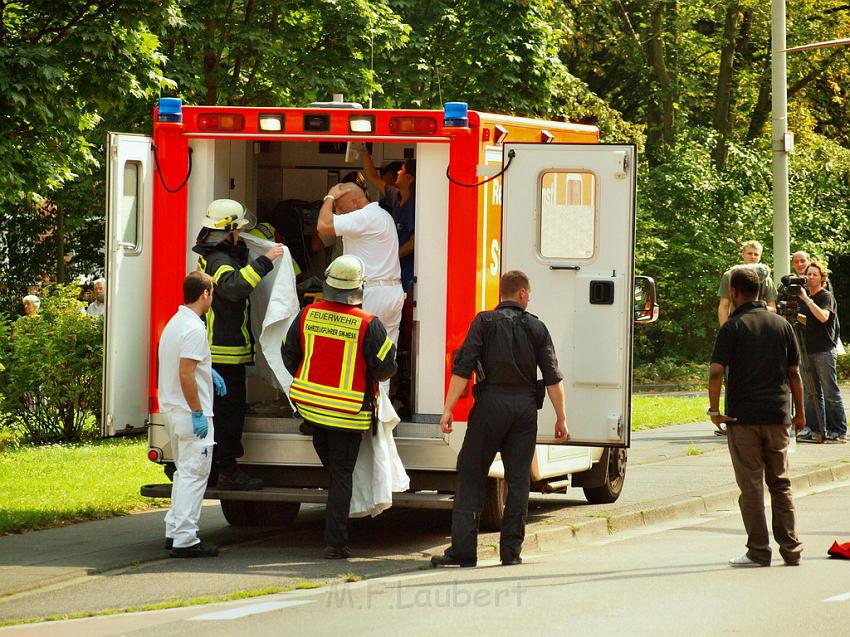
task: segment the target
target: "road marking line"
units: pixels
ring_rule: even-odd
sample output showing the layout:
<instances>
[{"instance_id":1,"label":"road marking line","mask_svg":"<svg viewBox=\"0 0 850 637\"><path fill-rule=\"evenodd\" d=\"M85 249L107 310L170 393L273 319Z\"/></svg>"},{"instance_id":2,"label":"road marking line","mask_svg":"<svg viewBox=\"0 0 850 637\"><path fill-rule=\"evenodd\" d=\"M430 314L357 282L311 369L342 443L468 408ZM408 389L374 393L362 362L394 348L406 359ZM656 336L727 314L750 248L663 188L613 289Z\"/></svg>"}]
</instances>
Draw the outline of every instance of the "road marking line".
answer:
<instances>
[{"instance_id":1,"label":"road marking line","mask_svg":"<svg viewBox=\"0 0 850 637\"><path fill-rule=\"evenodd\" d=\"M189 619L189 621L227 620L236 619L252 615L278 610L283 608L315 603L315 600L310 600L296 601L267 602L241 607L229 610L210 613L196 616Z\"/></svg>"},{"instance_id":2,"label":"road marking line","mask_svg":"<svg viewBox=\"0 0 850 637\"><path fill-rule=\"evenodd\" d=\"M827 602L837 602L850 600L850 592L838 595L828 598L823 601Z\"/></svg>"}]
</instances>

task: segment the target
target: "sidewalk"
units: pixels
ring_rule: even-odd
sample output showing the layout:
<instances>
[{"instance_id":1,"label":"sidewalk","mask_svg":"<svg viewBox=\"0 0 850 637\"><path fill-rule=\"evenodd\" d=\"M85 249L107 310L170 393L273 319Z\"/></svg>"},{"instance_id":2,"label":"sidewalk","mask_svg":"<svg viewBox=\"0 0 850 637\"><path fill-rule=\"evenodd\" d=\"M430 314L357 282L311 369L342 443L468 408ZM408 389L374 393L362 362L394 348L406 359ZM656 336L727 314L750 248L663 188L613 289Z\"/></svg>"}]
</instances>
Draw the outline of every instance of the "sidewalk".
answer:
<instances>
[{"instance_id":1,"label":"sidewalk","mask_svg":"<svg viewBox=\"0 0 850 637\"><path fill-rule=\"evenodd\" d=\"M737 508L737 491L724 438L713 435L713 424L702 422L633 433L624 489L618 502L607 505L588 505L579 489L569 491L567 495L534 496L530 506L526 551L550 550L601 538L629 528L697 516L707 511ZM238 561L253 551L268 550L257 560L266 561L272 553L276 567L285 567L287 582L313 578L326 581L337 576L338 569L368 577L422 566L426 555L439 552L447 541L449 513L445 511L416 511L393 509L373 520L359 520L352 524L352 543L358 558L332 568L317 556L321 542L322 509L305 506L294 530L232 528L224 520L217 503L209 503L202 517L203 538L222 545L255 541L226 551L230 561L206 561L202 568L209 574L229 564L228 573L220 572L221 578L238 575L247 568ZM22 606L36 614L37 600L54 595L43 587L80 578L82 582L92 583L92 575L109 571L116 586L121 572L136 576L201 565L185 565L186 560L168 560L162 546L162 510L16 535L0 537L0 599L0 619L18 616ZM850 479L850 445L817 445L800 443L791 459L795 492L802 496L810 486ZM497 556L498 534L482 534L480 560ZM270 571L255 583L285 582ZM114 600L112 607L125 607ZM158 590L149 593L155 600ZM73 612L66 605L62 612Z\"/></svg>"}]
</instances>

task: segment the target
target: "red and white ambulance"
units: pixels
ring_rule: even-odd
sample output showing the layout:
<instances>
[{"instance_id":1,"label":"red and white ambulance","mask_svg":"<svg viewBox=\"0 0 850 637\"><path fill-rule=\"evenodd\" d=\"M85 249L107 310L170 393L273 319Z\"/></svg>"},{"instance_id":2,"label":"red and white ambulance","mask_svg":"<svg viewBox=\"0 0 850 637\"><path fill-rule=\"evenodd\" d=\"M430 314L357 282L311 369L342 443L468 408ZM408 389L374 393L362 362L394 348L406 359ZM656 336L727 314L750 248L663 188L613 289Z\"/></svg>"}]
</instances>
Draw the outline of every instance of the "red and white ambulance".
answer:
<instances>
[{"instance_id":1,"label":"red and white ambulance","mask_svg":"<svg viewBox=\"0 0 850 637\"><path fill-rule=\"evenodd\" d=\"M453 358L476 312L496 306L501 271L516 268L529 274L534 292L529 309L546 323L554 340L565 382L569 444L551 445L555 416L548 403L539 415L539 438L532 469L533 491L550 492L581 486L590 502L614 501L623 487L629 441L633 325L657 318L654 283L634 273L636 147L600 144L596 127L468 111L452 103L451 111L362 109L335 102L303 108L184 106L173 100L161 103L154 113L153 136L110 134L108 141L107 278L103 423L105 436L148 428L150 460L168 465L171 449L157 406L156 357L159 334L182 300L181 279L198 264L191 250L208 202L225 197L241 201L261 219L282 202L315 202L348 171L361 166L345 162L347 142L369 142L376 165L406 158L416 158L415 301L409 374L411 415L395 428L395 443L411 482L410 491L395 495L396 506L451 507L456 461L472 400L470 391L455 410L455 433L443 435L438 424ZM251 493L208 491L207 497L220 498L226 518L233 524L283 524L294 519L301 502L324 502L325 474L308 437L299 433L297 419L250 412L245 423L243 464L269 486ZM484 527L497 525L506 493L499 459L492 465ZM307 214L283 236L287 245L309 245L315 226ZM249 404L280 399L270 385L248 379ZM169 485L147 485L144 495L168 495Z\"/></svg>"}]
</instances>

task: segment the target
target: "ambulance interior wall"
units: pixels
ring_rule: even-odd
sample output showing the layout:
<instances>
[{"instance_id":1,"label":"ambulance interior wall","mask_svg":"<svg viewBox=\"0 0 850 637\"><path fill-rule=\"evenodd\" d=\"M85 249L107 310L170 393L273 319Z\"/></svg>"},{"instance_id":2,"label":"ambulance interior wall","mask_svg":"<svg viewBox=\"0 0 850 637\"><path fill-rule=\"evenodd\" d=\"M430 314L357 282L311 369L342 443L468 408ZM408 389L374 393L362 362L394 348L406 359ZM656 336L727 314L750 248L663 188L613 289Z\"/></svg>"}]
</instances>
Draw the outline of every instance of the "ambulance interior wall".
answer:
<instances>
[{"instance_id":1,"label":"ambulance interior wall","mask_svg":"<svg viewBox=\"0 0 850 637\"><path fill-rule=\"evenodd\" d=\"M212 199L226 197L241 201L257 215L259 221L273 221L280 232L280 209L300 209L301 237L282 232L287 246L301 240L302 250L312 257L300 280L322 275L331 255L331 249L312 253L311 245L315 228L314 210L329 188L351 170L362 170L362 161L345 163L346 142L324 142L217 140L193 139L193 168L188 191L187 272L196 268L198 256L191 252L207 205ZM372 144L372 158L378 168L391 161L417 158L416 204L417 226L414 260L417 279L413 335L413 411L419 414L439 414L442 409L444 379L446 254L448 207L448 184L444 178L450 148L445 144L377 143ZM282 399L278 391L249 371L248 402L268 402ZM370 198L379 198L376 189L370 186ZM417 342L429 344L426 348L417 347Z\"/></svg>"}]
</instances>

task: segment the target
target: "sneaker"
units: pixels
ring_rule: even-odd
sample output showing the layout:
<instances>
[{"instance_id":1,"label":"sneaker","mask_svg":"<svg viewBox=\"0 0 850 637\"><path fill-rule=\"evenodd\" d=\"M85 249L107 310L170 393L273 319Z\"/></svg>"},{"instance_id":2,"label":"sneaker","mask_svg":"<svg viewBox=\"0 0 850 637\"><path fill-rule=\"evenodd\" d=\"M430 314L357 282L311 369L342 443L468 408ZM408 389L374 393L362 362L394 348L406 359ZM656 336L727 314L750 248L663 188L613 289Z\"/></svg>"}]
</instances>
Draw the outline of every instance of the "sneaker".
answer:
<instances>
[{"instance_id":1,"label":"sneaker","mask_svg":"<svg viewBox=\"0 0 850 637\"><path fill-rule=\"evenodd\" d=\"M199 542L189 547L175 547L171 549L170 556L174 558L192 558L211 557L218 556L219 552L218 547L199 540Z\"/></svg>"},{"instance_id":2,"label":"sneaker","mask_svg":"<svg viewBox=\"0 0 850 637\"><path fill-rule=\"evenodd\" d=\"M811 430L809 426L805 426L801 431L796 434L796 436L798 439L802 436L811 436L814 432Z\"/></svg>"},{"instance_id":3,"label":"sneaker","mask_svg":"<svg viewBox=\"0 0 850 637\"><path fill-rule=\"evenodd\" d=\"M818 444L823 443L823 435L810 431L806 435L798 434L795 439L799 442L815 443Z\"/></svg>"},{"instance_id":4,"label":"sneaker","mask_svg":"<svg viewBox=\"0 0 850 637\"><path fill-rule=\"evenodd\" d=\"M846 443L846 436L838 434L834 432L828 432L824 438L824 443L838 444L842 444Z\"/></svg>"},{"instance_id":5,"label":"sneaker","mask_svg":"<svg viewBox=\"0 0 850 637\"><path fill-rule=\"evenodd\" d=\"M216 484L216 488L222 490L242 490L249 491L262 489L264 485L262 480L258 478L254 478L250 476L241 469L237 469L233 474L228 475L220 474Z\"/></svg>"},{"instance_id":6,"label":"sneaker","mask_svg":"<svg viewBox=\"0 0 850 637\"><path fill-rule=\"evenodd\" d=\"M746 568L751 567L767 567L771 565L768 563L763 563L757 562L751 559L745 554L737 558L730 559L728 562L729 566L734 567L742 567Z\"/></svg>"},{"instance_id":7,"label":"sneaker","mask_svg":"<svg viewBox=\"0 0 850 637\"><path fill-rule=\"evenodd\" d=\"M464 568L475 567L478 561L461 561L449 555L445 554L440 556L432 556L430 561L432 569L443 566L458 566Z\"/></svg>"},{"instance_id":8,"label":"sneaker","mask_svg":"<svg viewBox=\"0 0 850 637\"><path fill-rule=\"evenodd\" d=\"M346 559L350 557L351 551L349 547L345 546L337 547L332 546L328 546L324 548L323 557L326 559Z\"/></svg>"}]
</instances>

